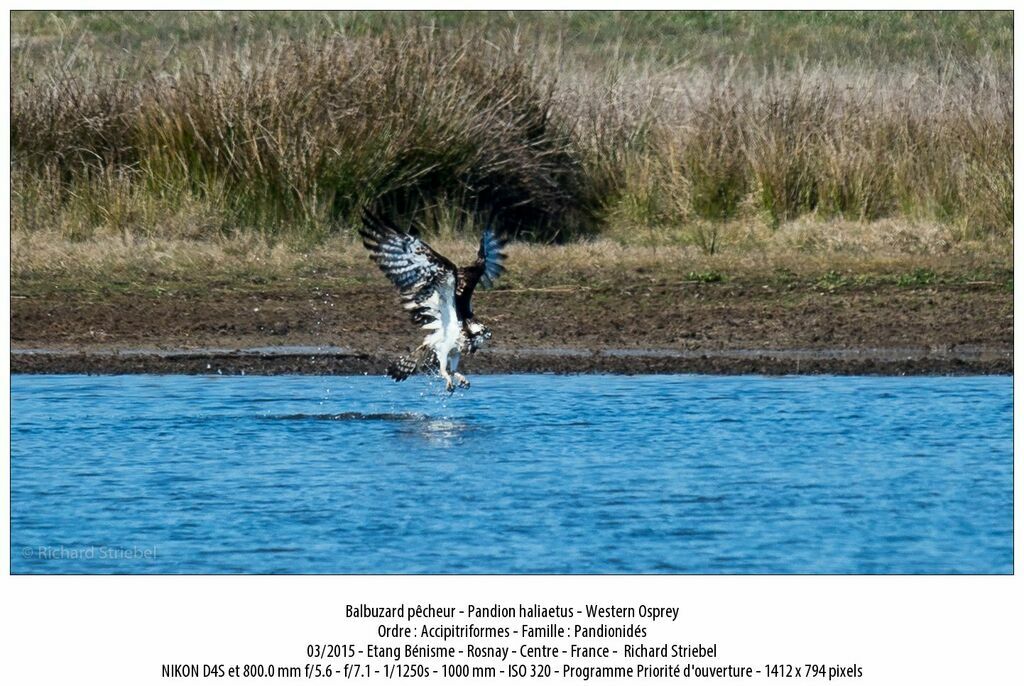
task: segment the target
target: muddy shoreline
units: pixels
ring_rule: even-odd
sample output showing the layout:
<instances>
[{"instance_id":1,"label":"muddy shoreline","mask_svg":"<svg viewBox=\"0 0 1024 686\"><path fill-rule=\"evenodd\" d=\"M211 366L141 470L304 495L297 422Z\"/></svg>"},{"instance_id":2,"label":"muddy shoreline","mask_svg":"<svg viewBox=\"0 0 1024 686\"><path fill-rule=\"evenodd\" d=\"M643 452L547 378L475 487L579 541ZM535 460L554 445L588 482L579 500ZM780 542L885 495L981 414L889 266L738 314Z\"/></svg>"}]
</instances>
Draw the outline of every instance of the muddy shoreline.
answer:
<instances>
[{"instance_id":1,"label":"muddy shoreline","mask_svg":"<svg viewBox=\"0 0 1024 686\"><path fill-rule=\"evenodd\" d=\"M480 293L474 302L478 317L494 331L493 347L463 361L466 373L639 373L930 375L1013 374L1012 291L996 285L941 285L919 288L880 287L827 290L812 283L780 285L769 281L677 285L657 278L642 283L622 277L613 283L565 289L499 289ZM174 293L143 283L130 292L30 291L12 296L12 373L383 374L389 359L413 349L421 334L407 319L388 284L335 284L329 291L292 282L241 292L236 285Z\"/></svg>"},{"instance_id":2,"label":"muddy shoreline","mask_svg":"<svg viewBox=\"0 0 1024 686\"><path fill-rule=\"evenodd\" d=\"M463 368L468 374L501 373L552 373L569 374L594 373L641 374L676 373L731 374L948 375L1012 374L1012 351L936 351L901 349L843 350L743 350L704 352L653 350L497 350L480 353L464 362ZM158 374L241 374L382 375L388 362L388 355L327 348L304 348L297 350L288 349L126 350L97 350L82 352L51 350L12 350L12 373L119 374L135 373Z\"/></svg>"}]
</instances>

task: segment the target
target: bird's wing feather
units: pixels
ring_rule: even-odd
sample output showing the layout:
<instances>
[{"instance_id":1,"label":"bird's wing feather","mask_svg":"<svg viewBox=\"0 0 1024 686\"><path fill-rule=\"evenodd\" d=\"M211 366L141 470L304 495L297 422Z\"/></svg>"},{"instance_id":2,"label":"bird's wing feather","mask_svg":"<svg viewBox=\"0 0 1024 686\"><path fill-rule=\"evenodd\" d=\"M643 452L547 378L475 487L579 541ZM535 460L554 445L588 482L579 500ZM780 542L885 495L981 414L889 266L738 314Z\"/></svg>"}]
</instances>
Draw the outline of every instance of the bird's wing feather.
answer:
<instances>
[{"instance_id":1,"label":"bird's wing feather","mask_svg":"<svg viewBox=\"0 0 1024 686\"><path fill-rule=\"evenodd\" d=\"M502 251L506 242L502 239L490 228L486 228L482 234L477 260L472 264L458 269L458 276L456 288L457 307L462 318L472 317L471 300L474 289L478 283L485 289L491 288L495 279L503 273L505 269L503 264L506 256Z\"/></svg>"},{"instance_id":2,"label":"bird's wing feather","mask_svg":"<svg viewBox=\"0 0 1024 686\"><path fill-rule=\"evenodd\" d=\"M453 307L456 271L455 265L439 254L419 238L401 231L365 209L363 216L363 224L359 231L365 246L370 252L370 257L401 292L405 308L409 310L413 321L427 328L435 329L441 327L451 314L447 310Z\"/></svg>"}]
</instances>

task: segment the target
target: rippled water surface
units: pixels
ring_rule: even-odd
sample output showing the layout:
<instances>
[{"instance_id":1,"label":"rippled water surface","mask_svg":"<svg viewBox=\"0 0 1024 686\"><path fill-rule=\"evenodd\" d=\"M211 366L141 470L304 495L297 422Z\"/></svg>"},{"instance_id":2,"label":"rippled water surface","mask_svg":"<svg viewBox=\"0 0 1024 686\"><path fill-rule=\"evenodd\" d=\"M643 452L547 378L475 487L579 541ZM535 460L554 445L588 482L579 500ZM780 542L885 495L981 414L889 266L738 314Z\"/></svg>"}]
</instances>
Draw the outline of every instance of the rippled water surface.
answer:
<instances>
[{"instance_id":1,"label":"rippled water surface","mask_svg":"<svg viewBox=\"0 0 1024 686\"><path fill-rule=\"evenodd\" d=\"M1012 571L1012 381L1009 377L920 378L476 375L472 389L444 399L435 380L419 378L401 385L373 377L14 376L12 380L12 568L15 573L227 573L240 572L413 573L418 572L727 573L1008 573Z\"/></svg>"}]
</instances>

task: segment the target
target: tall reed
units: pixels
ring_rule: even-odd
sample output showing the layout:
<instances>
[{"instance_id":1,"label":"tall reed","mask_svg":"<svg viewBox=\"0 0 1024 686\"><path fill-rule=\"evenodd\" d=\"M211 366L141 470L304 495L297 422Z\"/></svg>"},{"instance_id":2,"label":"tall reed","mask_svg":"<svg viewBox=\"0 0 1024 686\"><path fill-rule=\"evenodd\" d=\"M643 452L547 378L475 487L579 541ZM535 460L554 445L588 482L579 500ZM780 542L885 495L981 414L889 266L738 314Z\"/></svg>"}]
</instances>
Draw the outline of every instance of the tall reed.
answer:
<instances>
[{"instance_id":1,"label":"tall reed","mask_svg":"<svg viewBox=\"0 0 1024 686\"><path fill-rule=\"evenodd\" d=\"M362 204L373 203L397 217L431 223L491 221L509 233L542 241L596 235L610 226L698 226L705 243L707 224L746 218L774 227L804 215L867 221L896 216L945 222L960 236L1010 235L1012 224L1012 69L1006 61L983 56L878 70L866 65L806 64L756 68L737 59L718 67L583 63L558 53L525 50L514 34L495 41L485 33L436 32L415 28L352 37L338 34L245 43L194 56L169 68L140 70L83 45L55 51L46 63L16 58L11 113L13 193L12 220L16 229L57 228L79 238L94 231L220 233L244 231L314 240L353 227Z\"/></svg>"}]
</instances>

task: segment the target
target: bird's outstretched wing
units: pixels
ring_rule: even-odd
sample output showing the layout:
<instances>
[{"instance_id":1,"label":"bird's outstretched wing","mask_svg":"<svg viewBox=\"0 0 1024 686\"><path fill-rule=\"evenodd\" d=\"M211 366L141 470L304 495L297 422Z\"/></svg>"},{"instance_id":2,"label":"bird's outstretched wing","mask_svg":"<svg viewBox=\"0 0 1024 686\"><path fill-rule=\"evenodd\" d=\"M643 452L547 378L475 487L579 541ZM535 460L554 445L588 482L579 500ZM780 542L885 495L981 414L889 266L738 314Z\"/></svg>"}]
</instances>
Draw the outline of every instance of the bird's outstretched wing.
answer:
<instances>
[{"instance_id":1,"label":"bird's outstretched wing","mask_svg":"<svg viewBox=\"0 0 1024 686\"><path fill-rule=\"evenodd\" d=\"M454 295L457 271L455 265L418 238L401 231L391 224L373 214L368 209L363 211L363 225L359 231L365 246L371 253L370 257L401 292L405 308L409 310L414 322L433 329L441 327L454 315Z\"/></svg>"},{"instance_id":2,"label":"bird's outstretched wing","mask_svg":"<svg viewBox=\"0 0 1024 686\"><path fill-rule=\"evenodd\" d=\"M485 289L491 288L495 279L505 270L503 263L507 256L502 251L505 245L506 241L498 237L492 229L486 228L482 235L477 259L473 264L458 268L456 286L456 308L461 319L467 319L472 318L471 298L474 290L478 283Z\"/></svg>"}]
</instances>

